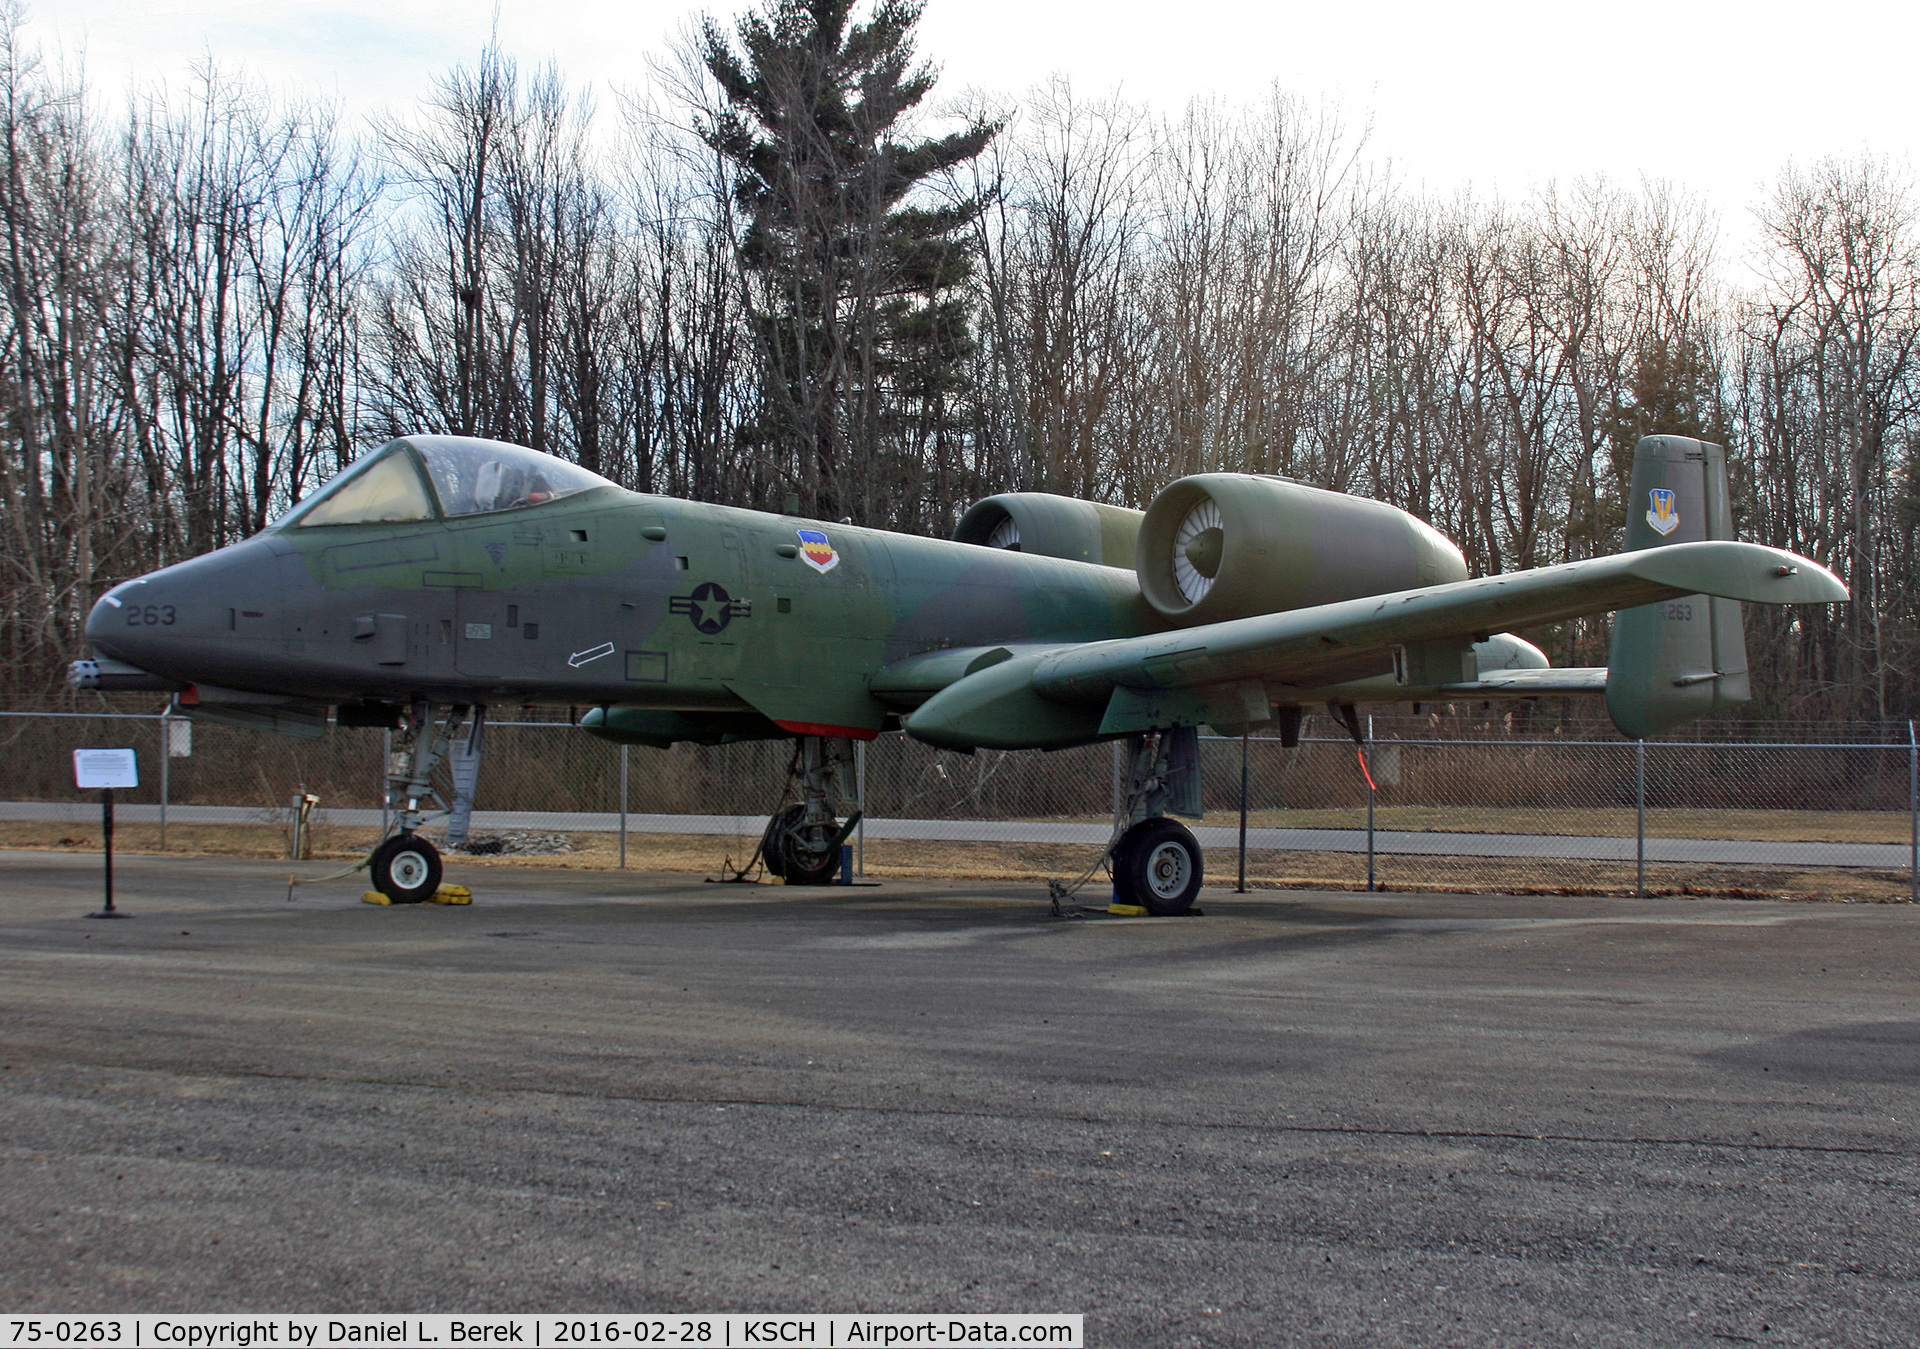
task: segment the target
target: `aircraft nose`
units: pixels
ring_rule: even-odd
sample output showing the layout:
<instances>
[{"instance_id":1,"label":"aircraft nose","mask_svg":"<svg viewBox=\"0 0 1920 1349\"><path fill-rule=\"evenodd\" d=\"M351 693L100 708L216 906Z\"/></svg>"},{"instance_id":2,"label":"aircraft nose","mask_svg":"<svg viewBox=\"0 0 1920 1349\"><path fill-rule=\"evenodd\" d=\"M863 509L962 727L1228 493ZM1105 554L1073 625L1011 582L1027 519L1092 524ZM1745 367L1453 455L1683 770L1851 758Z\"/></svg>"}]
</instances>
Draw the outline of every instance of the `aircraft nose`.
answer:
<instances>
[{"instance_id":1,"label":"aircraft nose","mask_svg":"<svg viewBox=\"0 0 1920 1349\"><path fill-rule=\"evenodd\" d=\"M113 588L96 603L86 623L86 637L98 653L188 683L229 684L236 666L248 665L248 657L272 654L236 644L241 613L251 616L247 627L276 646L280 633L274 551L264 539L254 539L131 580Z\"/></svg>"}]
</instances>

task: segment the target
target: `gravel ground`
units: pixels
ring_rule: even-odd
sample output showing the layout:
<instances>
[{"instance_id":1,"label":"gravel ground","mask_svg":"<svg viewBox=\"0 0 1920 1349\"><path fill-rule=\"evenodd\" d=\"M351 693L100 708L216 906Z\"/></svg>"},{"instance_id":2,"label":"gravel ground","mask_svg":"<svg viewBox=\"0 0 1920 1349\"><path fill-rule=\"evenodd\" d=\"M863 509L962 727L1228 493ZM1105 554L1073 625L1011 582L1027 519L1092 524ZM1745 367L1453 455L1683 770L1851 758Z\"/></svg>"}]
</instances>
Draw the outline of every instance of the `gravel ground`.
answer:
<instances>
[{"instance_id":1,"label":"gravel ground","mask_svg":"<svg viewBox=\"0 0 1920 1349\"><path fill-rule=\"evenodd\" d=\"M0 852L0 1302L5 1310L1080 1311L1095 1345L1901 1344L1920 1341L1916 1270L1920 1032L1912 907L1276 892L1204 895L1204 919L1050 921L1032 885L896 881L859 891L707 886L680 876L449 867L477 890L472 908L371 908L351 880L285 894L286 863L128 856L118 868L125 923L92 922L98 862L82 855Z\"/></svg>"}]
</instances>

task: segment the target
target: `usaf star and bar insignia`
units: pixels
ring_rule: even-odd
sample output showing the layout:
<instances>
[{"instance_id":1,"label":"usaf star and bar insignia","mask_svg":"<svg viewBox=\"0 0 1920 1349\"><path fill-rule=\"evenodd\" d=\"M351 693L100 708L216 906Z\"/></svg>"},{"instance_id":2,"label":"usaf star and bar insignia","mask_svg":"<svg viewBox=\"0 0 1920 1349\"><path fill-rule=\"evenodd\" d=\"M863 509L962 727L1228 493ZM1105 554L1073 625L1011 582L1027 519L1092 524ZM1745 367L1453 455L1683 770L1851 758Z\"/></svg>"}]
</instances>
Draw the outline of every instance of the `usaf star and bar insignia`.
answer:
<instances>
[{"instance_id":1,"label":"usaf star and bar insignia","mask_svg":"<svg viewBox=\"0 0 1920 1349\"><path fill-rule=\"evenodd\" d=\"M734 618L751 617L751 600L744 598L734 599L720 583L708 581L697 586L690 595L669 597L669 614L688 616L699 633L711 636L724 630ZM800 542L800 557L809 567L823 575L839 565L840 558L826 532L814 529L798 529L796 533Z\"/></svg>"},{"instance_id":2,"label":"usaf star and bar insignia","mask_svg":"<svg viewBox=\"0 0 1920 1349\"><path fill-rule=\"evenodd\" d=\"M697 586L690 595L669 597L669 613L688 616L697 630L704 635L714 635L724 630L733 618L747 618L751 616L751 599L733 599L722 586L714 582L704 582Z\"/></svg>"}]
</instances>

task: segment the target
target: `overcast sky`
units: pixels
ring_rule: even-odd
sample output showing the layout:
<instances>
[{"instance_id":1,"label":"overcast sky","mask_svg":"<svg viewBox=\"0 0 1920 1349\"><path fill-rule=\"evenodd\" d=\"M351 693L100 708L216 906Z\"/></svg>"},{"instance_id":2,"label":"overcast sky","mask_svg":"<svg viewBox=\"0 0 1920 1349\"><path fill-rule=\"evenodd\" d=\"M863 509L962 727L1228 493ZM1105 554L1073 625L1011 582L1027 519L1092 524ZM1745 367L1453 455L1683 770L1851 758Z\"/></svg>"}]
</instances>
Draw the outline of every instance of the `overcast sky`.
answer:
<instances>
[{"instance_id":1,"label":"overcast sky","mask_svg":"<svg viewBox=\"0 0 1920 1349\"><path fill-rule=\"evenodd\" d=\"M919 50L943 70L941 94L974 87L1013 96L1056 72L1090 95L1116 90L1170 113L1197 96L1249 101L1272 85L1337 100L1352 125L1371 123L1374 155L1391 158L1404 181L1444 192L1465 186L1515 197L1550 179L1666 177L1695 189L1721 214L1737 247L1762 185L1786 159L1876 153L1911 162L1918 123L1911 72L1920 37L1920 4L1634 1L1579 5L1529 3L1249 3L1227 0L1148 5L1109 0L927 0ZM554 59L574 82L593 82L610 108L612 89L642 84L647 62L704 9L673 0L460 0L29 0L29 31L50 51L83 56L98 93L115 96L134 82L180 81L194 59L209 52L225 66L338 97L353 111L405 107L439 70L475 58L497 18L502 47L525 64ZM726 19L745 7L730 0L707 8Z\"/></svg>"}]
</instances>

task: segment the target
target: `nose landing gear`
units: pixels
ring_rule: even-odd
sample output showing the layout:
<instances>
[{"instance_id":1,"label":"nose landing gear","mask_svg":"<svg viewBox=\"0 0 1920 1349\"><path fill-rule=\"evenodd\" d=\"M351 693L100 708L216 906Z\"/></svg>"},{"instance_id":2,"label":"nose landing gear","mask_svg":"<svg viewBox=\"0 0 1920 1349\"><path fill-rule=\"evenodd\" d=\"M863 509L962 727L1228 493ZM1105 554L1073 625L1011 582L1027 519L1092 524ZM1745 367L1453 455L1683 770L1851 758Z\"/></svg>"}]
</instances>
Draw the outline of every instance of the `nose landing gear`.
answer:
<instances>
[{"instance_id":1,"label":"nose landing gear","mask_svg":"<svg viewBox=\"0 0 1920 1349\"><path fill-rule=\"evenodd\" d=\"M430 814L449 809L432 783L433 773L455 748L455 738L470 709L465 705L452 705L437 719L431 703L415 701L395 735L395 743L386 776L386 804L395 814L395 832L378 845L367 861L374 887L395 904L421 903L433 898L443 876L442 856L434 845L416 832ZM475 707L457 767L462 768L453 809L460 838L465 834L465 809L470 811L484 722L484 707Z\"/></svg>"}]
</instances>

